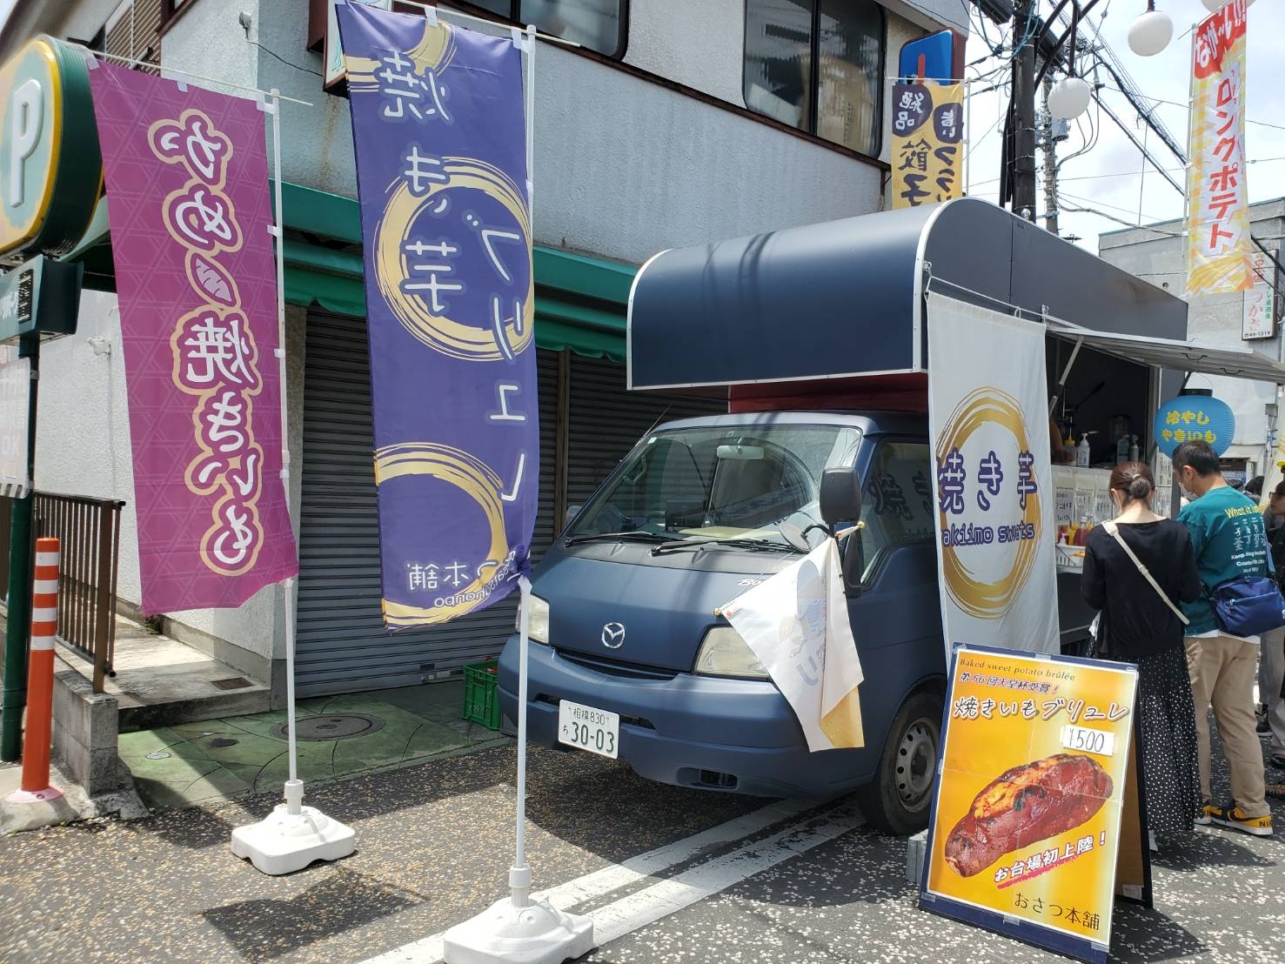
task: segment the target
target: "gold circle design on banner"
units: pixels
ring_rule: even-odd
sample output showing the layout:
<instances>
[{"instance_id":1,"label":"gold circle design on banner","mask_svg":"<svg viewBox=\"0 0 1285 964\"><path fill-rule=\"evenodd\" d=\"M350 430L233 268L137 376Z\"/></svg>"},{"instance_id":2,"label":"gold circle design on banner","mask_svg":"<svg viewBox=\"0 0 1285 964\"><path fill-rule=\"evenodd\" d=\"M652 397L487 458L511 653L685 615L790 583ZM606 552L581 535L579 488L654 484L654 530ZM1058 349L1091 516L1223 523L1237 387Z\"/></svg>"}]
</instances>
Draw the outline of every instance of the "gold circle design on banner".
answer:
<instances>
[{"instance_id":1,"label":"gold circle design on banner","mask_svg":"<svg viewBox=\"0 0 1285 964\"><path fill-rule=\"evenodd\" d=\"M943 570L948 593L957 606L970 616L993 620L1006 614L1024 587L1034 566L1042 533L1041 524L1040 491L1028 495L1022 521L1034 526L1036 538L1020 540L1010 571L994 583L977 579L960 558L955 546L942 546ZM988 387L976 390L964 398L950 418L939 439L936 457L938 466L953 449L961 449L970 437L984 425L995 424L1009 432L1017 442L1019 452L1031 452L1022 412L1016 399L1000 390ZM950 531L950 519L938 506L942 531Z\"/></svg>"},{"instance_id":2,"label":"gold circle design on banner","mask_svg":"<svg viewBox=\"0 0 1285 964\"><path fill-rule=\"evenodd\" d=\"M484 463L468 453L448 446L431 443L403 443L382 448L375 452L375 473L377 486L392 479L409 476L431 476L457 488L475 501L484 513L490 533L490 545L486 559L500 565L509 552L500 493L503 480ZM484 580L480 576L465 587L456 590L451 604L426 608L382 600L386 619L391 626L410 626L445 622L472 611L486 597Z\"/></svg>"},{"instance_id":3,"label":"gold circle design on banner","mask_svg":"<svg viewBox=\"0 0 1285 964\"><path fill-rule=\"evenodd\" d=\"M434 182L422 195L414 195L404 180L392 191L376 229L374 248L374 269L379 292L404 328L421 342L449 357L471 361L498 361L521 354L532 343L534 330L534 273L530 271L524 301L522 326L505 325L503 330L509 352L501 352L492 328L466 324L432 312L424 301L403 291L400 284L411 275L405 249L417 220L425 210L438 205L442 192L476 190L500 204L514 219L525 240L527 259L531 256L530 226L525 202L517 186L499 169L482 161L448 156L442 159L444 182Z\"/></svg>"}]
</instances>

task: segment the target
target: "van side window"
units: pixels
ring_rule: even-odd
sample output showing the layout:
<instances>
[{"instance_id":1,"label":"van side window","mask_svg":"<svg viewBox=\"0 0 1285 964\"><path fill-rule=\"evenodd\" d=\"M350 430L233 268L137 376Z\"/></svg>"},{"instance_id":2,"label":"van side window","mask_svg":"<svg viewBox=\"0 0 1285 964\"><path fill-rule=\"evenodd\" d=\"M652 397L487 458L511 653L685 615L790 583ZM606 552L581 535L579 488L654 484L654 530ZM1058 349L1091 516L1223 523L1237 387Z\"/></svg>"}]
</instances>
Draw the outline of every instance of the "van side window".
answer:
<instances>
[{"instance_id":1,"label":"van side window","mask_svg":"<svg viewBox=\"0 0 1285 964\"><path fill-rule=\"evenodd\" d=\"M881 443L870 469L863 493L862 529L861 534L865 566L862 581L867 583L890 552L902 546L934 539L933 492L929 447L925 442L886 441Z\"/></svg>"}]
</instances>

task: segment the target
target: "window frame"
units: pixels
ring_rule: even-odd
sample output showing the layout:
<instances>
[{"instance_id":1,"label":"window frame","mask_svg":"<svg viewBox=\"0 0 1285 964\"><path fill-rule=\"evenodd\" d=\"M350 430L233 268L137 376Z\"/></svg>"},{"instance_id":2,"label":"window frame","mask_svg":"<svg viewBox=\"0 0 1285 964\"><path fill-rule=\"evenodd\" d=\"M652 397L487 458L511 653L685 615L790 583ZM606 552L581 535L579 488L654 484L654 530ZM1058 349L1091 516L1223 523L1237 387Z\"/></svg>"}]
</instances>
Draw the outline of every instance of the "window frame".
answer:
<instances>
[{"instance_id":1,"label":"window frame","mask_svg":"<svg viewBox=\"0 0 1285 964\"><path fill-rule=\"evenodd\" d=\"M936 540L934 523L934 534L920 539L885 545L877 550L876 559L865 559L865 569L857 585L862 593L872 589L886 568L891 557L898 551L934 544ZM885 435L879 436L866 468L866 474L862 482L863 503L866 486L872 481L885 447L892 445L922 445L926 451L928 476L931 484L932 475L933 453L931 441L922 436L908 435ZM861 532L853 534L860 539Z\"/></svg>"},{"instance_id":2,"label":"window frame","mask_svg":"<svg viewBox=\"0 0 1285 964\"><path fill-rule=\"evenodd\" d=\"M623 62L627 54L628 47L631 6L631 0L617 0L620 7L620 29L615 50L609 53L601 52L580 44L574 45L579 49L610 60ZM507 17L487 8L479 6L466 0L452 0L452 5L460 8L463 12L500 23L505 23L517 26L527 26L520 18L521 0L508 0L510 13ZM441 5L435 0L426 0L436 6ZM393 0L395 9L398 5L398 0Z\"/></svg>"},{"instance_id":3,"label":"window frame","mask_svg":"<svg viewBox=\"0 0 1285 964\"><path fill-rule=\"evenodd\" d=\"M747 37L742 36L742 71L741 100L745 109L755 116L775 121L818 143L876 160L881 157L884 145L885 83L887 67L888 34L887 9L877 0L865 0L878 14L880 24L876 122L874 126L874 151L870 153L856 149L817 134L820 105L820 34L821 0L809 0L812 6L809 53L810 66L807 96L809 103L807 126L801 128L786 124L757 111L749 106L745 94L748 77ZM743 21L747 30L749 21L749 5L757 0L744 0Z\"/></svg>"}]
</instances>

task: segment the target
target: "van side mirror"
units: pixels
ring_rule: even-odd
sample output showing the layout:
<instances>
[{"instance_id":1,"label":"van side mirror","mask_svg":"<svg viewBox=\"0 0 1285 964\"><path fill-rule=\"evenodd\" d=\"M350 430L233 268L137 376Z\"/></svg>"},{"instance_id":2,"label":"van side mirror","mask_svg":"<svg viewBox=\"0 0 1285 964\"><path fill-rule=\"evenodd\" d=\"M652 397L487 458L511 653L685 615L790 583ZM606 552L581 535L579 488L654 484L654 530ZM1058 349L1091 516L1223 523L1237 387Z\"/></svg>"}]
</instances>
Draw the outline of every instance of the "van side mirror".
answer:
<instances>
[{"instance_id":1,"label":"van side mirror","mask_svg":"<svg viewBox=\"0 0 1285 964\"><path fill-rule=\"evenodd\" d=\"M564 528L569 527L582 510L584 506L578 505L568 506L565 519Z\"/></svg>"},{"instance_id":2,"label":"van side mirror","mask_svg":"<svg viewBox=\"0 0 1285 964\"><path fill-rule=\"evenodd\" d=\"M822 474L819 496L820 509L823 521L828 525L833 527L845 523L855 523L860 520L862 508L862 500L859 476L854 468L828 468Z\"/></svg>"}]
</instances>

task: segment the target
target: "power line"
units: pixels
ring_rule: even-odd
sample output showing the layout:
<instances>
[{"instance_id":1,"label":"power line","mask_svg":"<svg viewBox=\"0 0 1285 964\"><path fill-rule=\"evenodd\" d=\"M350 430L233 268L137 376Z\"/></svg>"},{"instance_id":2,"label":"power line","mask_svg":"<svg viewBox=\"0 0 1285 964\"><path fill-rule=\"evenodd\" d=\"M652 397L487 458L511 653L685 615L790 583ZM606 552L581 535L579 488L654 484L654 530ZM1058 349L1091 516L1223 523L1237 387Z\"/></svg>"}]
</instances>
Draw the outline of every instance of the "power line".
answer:
<instances>
[{"instance_id":1,"label":"power line","mask_svg":"<svg viewBox=\"0 0 1285 964\"><path fill-rule=\"evenodd\" d=\"M1140 94L1142 98L1157 103L1177 107L1189 111L1192 105L1161 98L1146 94ZM1285 131L1285 125L1258 120L1246 117L1245 122L1249 124ZM1128 95L1128 92L1109 85L1102 85L1104 88Z\"/></svg>"}]
</instances>

